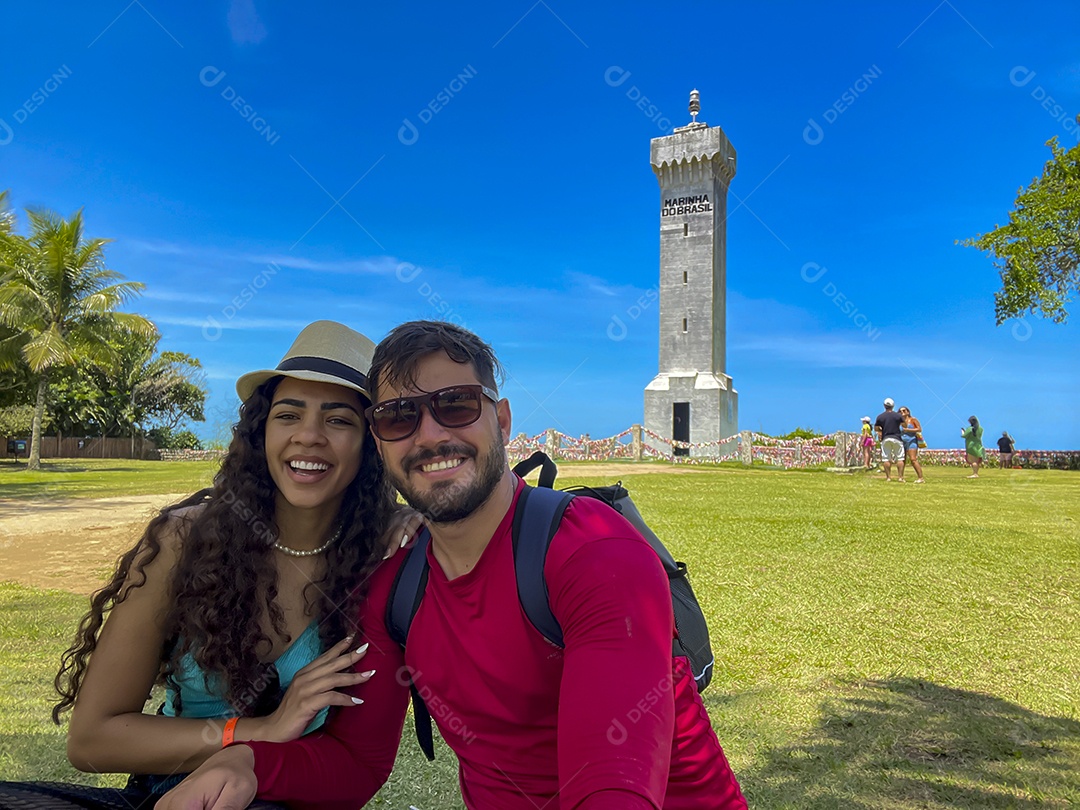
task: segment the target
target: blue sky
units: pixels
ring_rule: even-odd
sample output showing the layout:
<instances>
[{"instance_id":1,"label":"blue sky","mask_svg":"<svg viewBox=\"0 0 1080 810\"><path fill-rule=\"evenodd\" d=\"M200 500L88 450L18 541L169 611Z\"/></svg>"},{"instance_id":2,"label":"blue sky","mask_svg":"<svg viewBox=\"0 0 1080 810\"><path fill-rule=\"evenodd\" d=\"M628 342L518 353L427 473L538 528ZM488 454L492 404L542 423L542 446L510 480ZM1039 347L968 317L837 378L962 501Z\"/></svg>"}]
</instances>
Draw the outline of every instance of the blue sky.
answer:
<instances>
[{"instance_id":1,"label":"blue sky","mask_svg":"<svg viewBox=\"0 0 1080 810\"><path fill-rule=\"evenodd\" d=\"M1080 103L1080 5L928 0L899 3L534 3L292 4L239 0L185 4L120 0L85 4L41 2L5 6L4 79L0 89L0 181L18 207L49 207L66 215L85 205L89 235L111 237L109 265L148 288L134 307L160 325L163 348L191 353L205 364L211 390L208 435L235 417L234 380L245 371L274 365L303 325L320 317L343 321L377 340L402 320L442 316L464 324L492 342L510 372L505 385L519 431L611 436L643 418L643 389L657 371L659 222L660 192L649 164L649 141L689 122L688 92L700 90L703 122L722 127L739 153L728 218L728 371L740 395L740 427L781 434L794 428L853 429L889 395L921 417L931 447L960 446L959 427L975 412L991 437L1008 428L1022 448L1079 448L1077 326L1032 319L994 326L992 297L1000 282L988 257L954 243L1004 222L1019 188L1041 172L1050 136L1073 146Z\"/></svg>"}]
</instances>

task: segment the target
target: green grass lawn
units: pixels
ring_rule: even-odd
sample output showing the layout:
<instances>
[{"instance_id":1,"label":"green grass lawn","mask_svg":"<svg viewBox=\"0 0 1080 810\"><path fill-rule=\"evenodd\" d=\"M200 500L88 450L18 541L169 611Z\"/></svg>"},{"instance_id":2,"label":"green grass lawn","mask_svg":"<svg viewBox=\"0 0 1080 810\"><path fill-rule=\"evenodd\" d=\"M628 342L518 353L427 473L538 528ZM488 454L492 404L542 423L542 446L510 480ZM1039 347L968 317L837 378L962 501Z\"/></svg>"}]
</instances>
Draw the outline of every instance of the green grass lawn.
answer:
<instances>
[{"instance_id":1,"label":"green grass lawn","mask_svg":"<svg viewBox=\"0 0 1080 810\"><path fill-rule=\"evenodd\" d=\"M219 466L219 462L201 461L170 462L117 459L59 459L43 461L41 471L27 472L25 462L0 461L0 498L13 499L56 498L96 498L190 492L209 486Z\"/></svg>"},{"instance_id":2,"label":"green grass lawn","mask_svg":"<svg viewBox=\"0 0 1080 810\"><path fill-rule=\"evenodd\" d=\"M713 723L753 808L1060 808L1080 806L1080 475L1065 472L987 470L979 481L966 480L964 468L927 468L927 485L890 483L873 476L752 469L622 476L647 520L680 558L689 561L692 581L710 621L718 669L705 698ZM67 594L0 585L0 777L75 779L63 758L63 735L46 720L54 665L86 600ZM396 771L375 804L429 810L461 807L452 757L443 747L434 766L426 762L407 729ZM87 492L94 486L76 477L53 492ZM564 485L587 482L572 477L576 465L563 465ZM131 462L119 462L101 472L122 476ZM6 496L9 478L0 473L0 496ZM177 478L160 491L184 491ZM190 481L209 474L192 466Z\"/></svg>"}]
</instances>

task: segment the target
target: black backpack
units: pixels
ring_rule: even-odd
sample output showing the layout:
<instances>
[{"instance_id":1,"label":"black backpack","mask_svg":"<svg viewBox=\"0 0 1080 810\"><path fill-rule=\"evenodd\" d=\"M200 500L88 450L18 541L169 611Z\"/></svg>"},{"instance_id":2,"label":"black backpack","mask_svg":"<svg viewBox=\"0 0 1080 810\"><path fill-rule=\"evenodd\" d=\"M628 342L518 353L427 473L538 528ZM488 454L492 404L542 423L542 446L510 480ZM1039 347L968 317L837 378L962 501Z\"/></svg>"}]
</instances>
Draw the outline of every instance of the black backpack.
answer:
<instances>
[{"instance_id":1,"label":"black backpack","mask_svg":"<svg viewBox=\"0 0 1080 810\"><path fill-rule=\"evenodd\" d=\"M562 491L552 489L558 468L543 452L536 452L529 458L518 463L512 471L523 477L537 467L541 468L537 487L525 486L517 501L512 527L512 540L519 599L529 621L549 641L559 647L565 647L561 628L551 611L543 572L547 551L564 513L573 497L590 497L603 501L620 513L638 530L658 555L669 577L677 637L673 641L672 655L687 657L699 691L703 691L711 681L714 662L706 621L689 582L686 564L676 560L647 525L621 483L603 487L577 487ZM431 536L424 528L395 579L387 606L386 625L390 636L404 649L413 618L422 600L428 579L427 548ZM415 684L410 682L417 738L428 760L434 759L431 718L426 705Z\"/></svg>"}]
</instances>

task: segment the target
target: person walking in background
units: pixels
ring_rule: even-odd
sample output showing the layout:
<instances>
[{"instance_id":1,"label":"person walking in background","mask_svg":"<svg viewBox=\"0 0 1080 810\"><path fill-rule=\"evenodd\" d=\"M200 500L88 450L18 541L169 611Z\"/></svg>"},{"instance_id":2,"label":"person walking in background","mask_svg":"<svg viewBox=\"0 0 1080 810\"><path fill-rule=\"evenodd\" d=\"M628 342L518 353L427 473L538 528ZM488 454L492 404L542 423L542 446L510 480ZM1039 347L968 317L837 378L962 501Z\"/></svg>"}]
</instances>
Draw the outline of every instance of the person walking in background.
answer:
<instances>
[{"instance_id":1,"label":"person walking in background","mask_svg":"<svg viewBox=\"0 0 1080 810\"><path fill-rule=\"evenodd\" d=\"M924 483L923 473L918 457L919 442L921 438L921 424L918 419L912 416L910 410L905 407L901 407L898 412L902 419L901 436L905 451L907 461L914 469L918 476L915 483L919 484Z\"/></svg>"},{"instance_id":2,"label":"person walking in background","mask_svg":"<svg viewBox=\"0 0 1080 810\"><path fill-rule=\"evenodd\" d=\"M1006 469L1011 467L1013 458L1015 451L1015 443L1013 439L1007 431L1003 431L1002 437L997 440L999 451L999 464L1001 469Z\"/></svg>"},{"instance_id":3,"label":"person walking in background","mask_svg":"<svg viewBox=\"0 0 1080 810\"><path fill-rule=\"evenodd\" d=\"M985 460L985 450L982 443L983 430L976 416L972 415L968 419L969 427L961 429L961 435L965 439L966 447L967 463L971 466L973 473L967 478L979 478L979 468Z\"/></svg>"},{"instance_id":4,"label":"person walking in background","mask_svg":"<svg viewBox=\"0 0 1080 810\"><path fill-rule=\"evenodd\" d=\"M860 446L863 454L864 466L868 471L872 466L872 456L874 441L870 416L863 416L861 419L861 431Z\"/></svg>"},{"instance_id":5,"label":"person walking in background","mask_svg":"<svg viewBox=\"0 0 1080 810\"><path fill-rule=\"evenodd\" d=\"M883 403L885 410L875 419L875 429L881 444L884 471L886 481L891 481L891 469L893 464L897 465L899 482L904 482L904 449L901 434L901 428L902 420L899 414L894 411L894 399L886 398Z\"/></svg>"}]
</instances>

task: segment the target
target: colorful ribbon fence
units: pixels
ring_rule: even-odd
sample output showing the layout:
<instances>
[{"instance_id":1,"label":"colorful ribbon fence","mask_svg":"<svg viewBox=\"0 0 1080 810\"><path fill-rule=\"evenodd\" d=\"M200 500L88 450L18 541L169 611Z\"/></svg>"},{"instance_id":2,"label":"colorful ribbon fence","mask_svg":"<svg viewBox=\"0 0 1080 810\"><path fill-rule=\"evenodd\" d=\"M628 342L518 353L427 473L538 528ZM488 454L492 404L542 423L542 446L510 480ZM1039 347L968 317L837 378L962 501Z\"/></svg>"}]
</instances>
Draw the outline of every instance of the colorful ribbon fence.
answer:
<instances>
[{"instance_id":1,"label":"colorful ribbon fence","mask_svg":"<svg viewBox=\"0 0 1080 810\"><path fill-rule=\"evenodd\" d=\"M548 430L531 437L521 434L507 444L507 450L511 464L542 450L555 460L582 461L632 461L654 460L687 465L700 465L731 461L789 469L816 467L859 468L863 462L860 434L839 431L807 440L785 440L750 431L744 431L717 441L693 443L673 440L636 425L617 434L601 439L591 439L588 435L573 437L555 430ZM1080 469L1080 451L1057 451L1023 450L1014 454L1012 464L1019 467L1070 470ZM918 457L922 464L930 466L967 466L966 455L963 449L921 449ZM166 461L220 460L226 453L222 450L161 450L159 456ZM995 467L1000 465L999 451L987 449L986 466ZM874 445L872 459L880 464L880 448Z\"/></svg>"}]
</instances>

